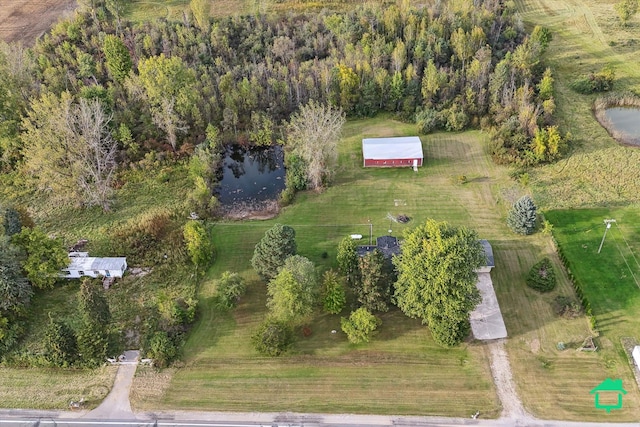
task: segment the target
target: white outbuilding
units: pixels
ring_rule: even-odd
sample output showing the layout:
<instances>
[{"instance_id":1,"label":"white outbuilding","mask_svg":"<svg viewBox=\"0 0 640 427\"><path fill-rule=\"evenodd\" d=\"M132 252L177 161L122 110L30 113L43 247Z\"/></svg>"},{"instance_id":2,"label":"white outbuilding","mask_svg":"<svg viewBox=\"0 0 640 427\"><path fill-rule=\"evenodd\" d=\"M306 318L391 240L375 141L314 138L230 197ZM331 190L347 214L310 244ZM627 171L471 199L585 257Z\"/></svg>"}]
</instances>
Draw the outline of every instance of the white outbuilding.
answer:
<instances>
[{"instance_id":1,"label":"white outbuilding","mask_svg":"<svg viewBox=\"0 0 640 427\"><path fill-rule=\"evenodd\" d=\"M362 139L362 144L364 167L412 167L416 168L423 165L423 154L422 143L419 137L413 136L411 137L369 138Z\"/></svg>"},{"instance_id":2,"label":"white outbuilding","mask_svg":"<svg viewBox=\"0 0 640 427\"><path fill-rule=\"evenodd\" d=\"M108 277L121 278L127 268L126 257L100 257L78 256L69 256L70 263L68 267L62 269L61 277L66 278L95 277Z\"/></svg>"}]
</instances>

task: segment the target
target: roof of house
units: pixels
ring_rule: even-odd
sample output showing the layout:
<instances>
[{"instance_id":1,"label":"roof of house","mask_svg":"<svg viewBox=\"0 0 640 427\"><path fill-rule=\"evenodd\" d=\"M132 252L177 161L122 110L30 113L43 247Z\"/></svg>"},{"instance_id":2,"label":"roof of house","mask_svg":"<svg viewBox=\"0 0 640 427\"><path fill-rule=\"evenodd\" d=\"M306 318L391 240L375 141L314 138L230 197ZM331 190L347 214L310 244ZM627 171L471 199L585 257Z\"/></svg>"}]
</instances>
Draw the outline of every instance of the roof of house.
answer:
<instances>
[{"instance_id":1,"label":"roof of house","mask_svg":"<svg viewBox=\"0 0 640 427\"><path fill-rule=\"evenodd\" d=\"M490 267L495 267L495 263L494 256L492 248L490 244L487 240L481 239L480 241L483 246L485 255L486 257L486 262L485 266Z\"/></svg>"},{"instance_id":2,"label":"roof of house","mask_svg":"<svg viewBox=\"0 0 640 427\"><path fill-rule=\"evenodd\" d=\"M376 249L380 250L386 258L390 258L394 255L400 254L400 248L399 243L397 238L392 236L381 236L376 239L376 245L365 245L357 247L357 252L359 256L363 256L372 251Z\"/></svg>"},{"instance_id":3,"label":"roof of house","mask_svg":"<svg viewBox=\"0 0 640 427\"><path fill-rule=\"evenodd\" d=\"M423 158L422 142L418 136L412 137L371 138L366 138L362 140L363 157L366 159L380 160L385 159L402 159Z\"/></svg>"},{"instance_id":4,"label":"roof of house","mask_svg":"<svg viewBox=\"0 0 640 427\"><path fill-rule=\"evenodd\" d=\"M107 257L103 258L95 257L71 257L69 266L65 269L70 270L84 271L99 270L123 270L126 265L126 257Z\"/></svg>"}]
</instances>

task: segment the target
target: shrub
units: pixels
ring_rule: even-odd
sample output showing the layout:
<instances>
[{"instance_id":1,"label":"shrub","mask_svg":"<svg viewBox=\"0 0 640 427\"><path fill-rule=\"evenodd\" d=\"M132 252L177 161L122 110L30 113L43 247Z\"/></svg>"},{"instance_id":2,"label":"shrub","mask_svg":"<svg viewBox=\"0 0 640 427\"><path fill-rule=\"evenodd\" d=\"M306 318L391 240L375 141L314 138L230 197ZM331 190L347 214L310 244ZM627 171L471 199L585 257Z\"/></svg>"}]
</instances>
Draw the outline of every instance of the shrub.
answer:
<instances>
[{"instance_id":1,"label":"shrub","mask_svg":"<svg viewBox=\"0 0 640 427\"><path fill-rule=\"evenodd\" d=\"M158 331L153 334L148 343L148 347L146 351L146 356L154 360L154 366L161 368L168 366L176 357L178 353L176 345L166 332L162 331Z\"/></svg>"},{"instance_id":2,"label":"shrub","mask_svg":"<svg viewBox=\"0 0 640 427\"><path fill-rule=\"evenodd\" d=\"M187 251L189 254L194 265L201 267L207 267L212 260L214 255L214 248L209 233L203 224L198 221L190 221L185 224L183 231L183 235L185 242Z\"/></svg>"},{"instance_id":3,"label":"shrub","mask_svg":"<svg viewBox=\"0 0 640 427\"><path fill-rule=\"evenodd\" d=\"M528 286L541 292L548 292L554 289L557 282L553 266L548 258L544 258L532 267L527 277L526 282Z\"/></svg>"},{"instance_id":4,"label":"shrub","mask_svg":"<svg viewBox=\"0 0 640 427\"><path fill-rule=\"evenodd\" d=\"M533 233L536 227L537 213L537 209L532 199L526 195L521 198L514 204L507 217L507 224L511 229L514 232L518 234L528 235Z\"/></svg>"},{"instance_id":5,"label":"shrub","mask_svg":"<svg viewBox=\"0 0 640 427\"><path fill-rule=\"evenodd\" d=\"M439 112L434 109L427 108L422 110L418 111L415 116L415 121L417 125L419 132L425 133L429 133L437 129L439 125L440 117Z\"/></svg>"},{"instance_id":6,"label":"shrub","mask_svg":"<svg viewBox=\"0 0 640 427\"><path fill-rule=\"evenodd\" d=\"M562 317L569 318L575 318L579 316L582 312L582 308L579 302L571 297L565 296L557 296L554 300L554 307L556 314Z\"/></svg>"},{"instance_id":7,"label":"shrub","mask_svg":"<svg viewBox=\"0 0 640 427\"><path fill-rule=\"evenodd\" d=\"M217 289L217 293L220 304L228 308L232 308L236 306L240 299L244 294L246 290L246 284L243 278L237 273L233 273L229 271L222 272L222 274L218 282Z\"/></svg>"},{"instance_id":8,"label":"shrub","mask_svg":"<svg viewBox=\"0 0 640 427\"><path fill-rule=\"evenodd\" d=\"M260 354L275 357L280 355L287 351L293 342L293 333L290 327L285 323L270 319L267 319L252 336L252 340L255 348Z\"/></svg>"},{"instance_id":9,"label":"shrub","mask_svg":"<svg viewBox=\"0 0 640 427\"><path fill-rule=\"evenodd\" d=\"M589 94L608 91L612 89L615 78L615 72L609 67L605 67L598 72L583 76L571 83L570 87L575 91L582 94Z\"/></svg>"},{"instance_id":10,"label":"shrub","mask_svg":"<svg viewBox=\"0 0 640 427\"><path fill-rule=\"evenodd\" d=\"M366 308L362 307L355 311L347 318L341 318L341 329L347 335L349 342L356 344L364 342L369 342L374 332L381 324L381 320L372 314L366 309Z\"/></svg>"}]
</instances>

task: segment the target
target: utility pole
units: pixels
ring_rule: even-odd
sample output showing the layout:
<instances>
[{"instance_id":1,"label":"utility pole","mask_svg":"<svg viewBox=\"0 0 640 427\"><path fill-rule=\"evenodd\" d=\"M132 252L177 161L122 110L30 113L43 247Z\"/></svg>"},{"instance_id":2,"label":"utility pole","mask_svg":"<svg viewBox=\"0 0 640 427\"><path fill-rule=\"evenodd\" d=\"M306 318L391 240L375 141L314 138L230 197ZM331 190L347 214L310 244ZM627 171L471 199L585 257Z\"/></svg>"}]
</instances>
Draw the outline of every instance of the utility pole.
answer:
<instances>
[{"instance_id":1,"label":"utility pole","mask_svg":"<svg viewBox=\"0 0 640 427\"><path fill-rule=\"evenodd\" d=\"M604 234L600 245L598 250L598 254L600 253L608 230L609 229L611 228L611 224L616 222L616 220L614 219L605 219L604 222L606 226Z\"/></svg>"}]
</instances>

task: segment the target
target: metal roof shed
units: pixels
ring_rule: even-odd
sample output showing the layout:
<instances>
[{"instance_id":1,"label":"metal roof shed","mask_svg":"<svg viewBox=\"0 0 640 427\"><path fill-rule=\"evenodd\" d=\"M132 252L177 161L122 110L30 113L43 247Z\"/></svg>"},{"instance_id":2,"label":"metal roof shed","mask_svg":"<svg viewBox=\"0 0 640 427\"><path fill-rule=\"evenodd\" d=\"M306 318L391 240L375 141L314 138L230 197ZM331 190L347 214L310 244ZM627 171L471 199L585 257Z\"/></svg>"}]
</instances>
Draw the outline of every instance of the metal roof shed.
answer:
<instances>
[{"instance_id":1,"label":"metal roof shed","mask_svg":"<svg viewBox=\"0 0 640 427\"><path fill-rule=\"evenodd\" d=\"M364 167L415 167L422 166L424 157L422 147L422 143L419 137L415 136L411 137L370 138L362 139L362 146L364 163Z\"/></svg>"}]
</instances>

